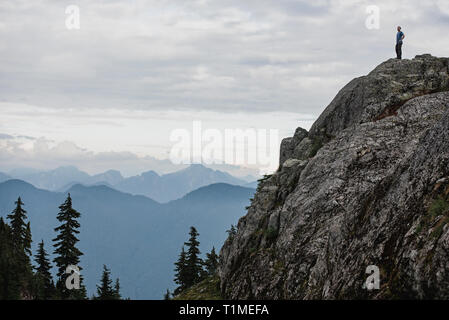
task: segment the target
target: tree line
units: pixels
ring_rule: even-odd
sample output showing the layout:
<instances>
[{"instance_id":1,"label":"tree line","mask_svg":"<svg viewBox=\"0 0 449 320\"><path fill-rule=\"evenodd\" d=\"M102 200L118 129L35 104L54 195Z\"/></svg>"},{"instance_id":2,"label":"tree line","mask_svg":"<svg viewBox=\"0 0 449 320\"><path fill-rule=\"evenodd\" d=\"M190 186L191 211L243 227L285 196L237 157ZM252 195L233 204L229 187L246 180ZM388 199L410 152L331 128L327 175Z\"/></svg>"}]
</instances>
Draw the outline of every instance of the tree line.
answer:
<instances>
[{"instance_id":1,"label":"tree line","mask_svg":"<svg viewBox=\"0 0 449 320\"><path fill-rule=\"evenodd\" d=\"M219 258L215 251L214 246L209 253L206 253L206 258L204 261L200 256L201 253L199 249L200 242L198 241L199 234L195 227L191 226L189 234L189 240L185 242L182 248L178 259L175 263L175 282L178 286L173 293L174 296L178 295L191 287L207 278L216 274L219 262ZM164 296L165 301L169 299L173 296L168 289Z\"/></svg>"},{"instance_id":2,"label":"tree line","mask_svg":"<svg viewBox=\"0 0 449 320\"><path fill-rule=\"evenodd\" d=\"M79 241L78 237L80 225L78 221L81 214L73 208L71 195L69 193L64 203L60 205L57 220L61 224L54 229L57 234L53 240L55 258L53 260L57 269L55 281L52 275L52 267L43 239L38 244L38 250L33 258L31 249L32 237L30 223L27 219L27 212L20 196L15 203L15 208L7 217L9 224L0 216L0 300L78 300L87 299L87 293L83 281L83 277L79 275L79 289L68 288L66 282L71 280L67 268L75 265L81 272L80 258L83 254L76 246ZM104 264L100 285L97 285L97 295L91 298L97 300L116 300L121 299L119 278L113 283L110 270Z\"/></svg>"}]
</instances>

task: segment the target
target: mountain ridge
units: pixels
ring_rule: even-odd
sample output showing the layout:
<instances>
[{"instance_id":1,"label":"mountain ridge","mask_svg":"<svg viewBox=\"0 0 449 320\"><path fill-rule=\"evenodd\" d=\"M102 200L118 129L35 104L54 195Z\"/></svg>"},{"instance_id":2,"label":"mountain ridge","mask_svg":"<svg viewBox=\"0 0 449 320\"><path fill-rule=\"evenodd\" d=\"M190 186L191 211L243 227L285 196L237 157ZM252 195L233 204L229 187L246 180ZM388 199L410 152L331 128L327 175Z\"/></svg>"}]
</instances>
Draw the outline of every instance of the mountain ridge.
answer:
<instances>
[{"instance_id":1,"label":"mountain ridge","mask_svg":"<svg viewBox=\"0 0 449 320\"><path fill-rule=\"evenodd\" d=\"M232 299L448 299L449 293L449 201L449 58L437 58L430 55L419 55L411 60L388 59L367 75L353 80L341 90L313 125L310 132L298 127L293 137L282 140L279 170L263 179L245 216L239 220L237 233L228 238L221 249L219 273L223 298ZM378 290L365 290L366 272L368 266L376 266L380 274L380 286Z\"/></svg>"},{"instance_id":2,"label":"mountain ridge","mask_svg":"<svg viewBox=\"0 0 449 320\"><path fill-rule=\"evenodd\" d=\"M227 173L211 169L199 164L195 164L184 169L163 175L158 175L155 171L150 171L143 173L139 176L131 177L114 186L116 188L121 191L133 194L140 194L148 196L162 203L180 198L193 190L208 185L220 182L238 185L243 185L247 182L234 177Z\"/></svg>"},{"instance_id":3,"label":"mountain ridge","mask_svg":"<svg viewBox=\"0 0 449 320\"><path fill-rule=\"evenodd\" d=\"M0 182L12 179L19 179L30 183L39 188L59 192L65 192L70 189L73 185L82 184L87 186L96 185L105 185L123 192L132 194L145 195L161 203L181 198L189 192L194 190L200 187L220 182L244 186L248 184L246 181L233 176L228 173L206 167L200 164L194 164L186 168L171 173L160 175L153 170L142 172L140 175L124 178L118 170L110 170L94 175L90 175L80 170L74 166L63 166L49 171L21 170L15 170L16 174L11 176L0 173ZM250 183L247 187L253 187Z\"/></svg>"},{"instance_id":4,"label":"mountain ridge","mask_svg":"<svg viewBox=\"0 0 449 320\"><path fill-rule=\"evenodd\" d=\"M81 213L80 223L79 248L85 254L80 258L89 295L94 293L103 264L107 264L120 279L124 296L136 299L160 299L167 288L173 289L173 264L176 260L182 245L186 240L190 225L196 226L200 233L201 249L203 253L209 251L214 245L217 249L226 237L226 230L243 214L244 209L255 190L246 188L229 186L232 191L236 187L237 192L222 190L222 196L212 201L200 201L193 190L192 195L165 204L161 204L145 196L126 194L106 186L85 186L78 184L69 189L73 202L74 208ZM49 253L53 252L51 245L55 235L54 229L59 223L56 219L59 205L65 200L67 193L49 191L36 188L32 184L16 179L0 183L0 215L4 218L14 209L14 202L21 195L31 226L33 241L32 248L34 252L39 242L42 238ZM207 186L199 192L207 195Z\"/></svg>"}]
</instances>

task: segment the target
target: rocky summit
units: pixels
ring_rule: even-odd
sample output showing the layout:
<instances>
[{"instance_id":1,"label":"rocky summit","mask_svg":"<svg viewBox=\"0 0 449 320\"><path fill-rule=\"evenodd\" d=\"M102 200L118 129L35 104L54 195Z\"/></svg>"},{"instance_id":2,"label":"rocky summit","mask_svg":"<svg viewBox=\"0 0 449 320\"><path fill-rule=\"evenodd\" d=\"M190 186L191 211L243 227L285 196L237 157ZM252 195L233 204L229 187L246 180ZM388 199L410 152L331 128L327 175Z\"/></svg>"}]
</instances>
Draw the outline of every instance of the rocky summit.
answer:
<instances>
[{"instance_id":1,"label":"rocky summit","mask_svg":"<svg viewBox=\"0 0 449 320\"><path fill-rule=\"evenodd\" d=\"M231 299L449 299L449 58L438 58L426 54L407 60L390 59L377 67L367 75L353 80L342 89L313 125L310 132L298 127L293 137L282 140L279 170L272 175L262 179L246 215L240 219L236 233L231 233L221 250L219 272L222 296ZM379 270L379 288L367 288L365 284L370 276L369 265Z\"/></svg>"}]
</instances>

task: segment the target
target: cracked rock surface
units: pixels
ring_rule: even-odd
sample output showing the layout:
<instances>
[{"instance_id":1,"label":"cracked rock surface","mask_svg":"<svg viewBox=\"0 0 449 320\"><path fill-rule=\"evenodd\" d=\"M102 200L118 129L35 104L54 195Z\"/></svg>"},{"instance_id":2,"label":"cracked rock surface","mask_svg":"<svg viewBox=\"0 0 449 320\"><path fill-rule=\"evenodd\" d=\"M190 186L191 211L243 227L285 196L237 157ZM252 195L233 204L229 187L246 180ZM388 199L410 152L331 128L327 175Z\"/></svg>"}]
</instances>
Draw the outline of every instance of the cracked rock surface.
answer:
<instances>
[{"instance_id":1,"label":"cracked rock surface","mask_svg":"<svg viewBox=\"0 0 449 320\"><path fill-rule=\"evenodd\" d=\"M449 59L422 55L410 60L387 60L366 76L354 80L342 89L308 132L300 127L296 131L294 137L285 139L281 145L279 170L262 180L246 215L240 219L236 234L229 237L221 250L219 274L223 296L232 299L391 299L396 298L449 299ZM368 291L363 286L368 276L365 269L371 265L378 266L380 274L380 289Z\"/></svg>"}]
</instances>

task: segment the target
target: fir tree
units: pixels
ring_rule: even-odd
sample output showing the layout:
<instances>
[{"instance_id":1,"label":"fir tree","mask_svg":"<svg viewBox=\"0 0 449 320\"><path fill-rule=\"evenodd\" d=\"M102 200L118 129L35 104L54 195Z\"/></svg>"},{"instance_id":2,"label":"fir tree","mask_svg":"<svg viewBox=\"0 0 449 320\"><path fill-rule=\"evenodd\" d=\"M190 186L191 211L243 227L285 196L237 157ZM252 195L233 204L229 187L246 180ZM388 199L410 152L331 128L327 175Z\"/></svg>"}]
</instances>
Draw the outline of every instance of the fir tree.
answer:
<instances>
[{"instance_id":1,"label":"fir tree","mask_svg":"<svg viewBox=\"0 0 449 320\"><path fill-rule=\"evenodd\" d=\"M186 283L186 270L187 272L186 263L186 254L185 250L183 246L177 262L175 264L175 277L174 282L179 286L175 289L174 294L176 295L180 293L187 288Z\"/></svg>"},{"instance_id":2,"label":"fir tree","mask_svg":"<svg viewBox=\"0 0 449 320\"><path fill-rule=\"evenodd\" d=\"M206 274L209 276L214 275L216 272L218 268L218 265L219 261L218 260L218 256L215 251L215 250L214 246L211 251L211 252L206 254L206 259L204 263L206 270Z\"/></svg>"},{"instance_id":3,"label":"fir tree","mask_svg":"<svg viewBox=\"0 0 449 320\"><path fill-rule=\"evenodd\" d=\"M66 200L59 208L60 210L57 216L58 221L62 224L54 229L58 234L54 240L53 238L56 257L54 260L58 269L57 274L58 279L57 284L58 293L62 299L86 299L86 291L84 286L82 283L82 277L80 277L80 289L76 289L70 290L66 288L66 281L68 274L66 274L66 268L71 265L76 266L81 270L83 269L79 267L80 257L83 253L76 247L76 244L79 240L76 235L80 233L78 230L80 226L77 220L80 218L80 213L73 209L72 204L72 200L69 194Z\"/></svg>"},{"instance_id":4,"label":"fir tree","mask_svg":"<svg viewBox=\"0 0 449 320\"><path fill-rule=\"evenodd\" d=\"M7 217L10 221L10 227L11 225L13 239L16 245L20 246L25 247L25 244L27 236L27 224L25 223L26 217L26 211L22 208L24 204L19 196L19 199L15 202L16 208Z\"/></svg>"},{"instance_id":5,"label":"fir tree","mask_svg":"<svg viewBox=\"0 0 449 320\"><path fill-rule=\"evenodd\" d=\"M32 254L31 249L32 238L31 231L30 222L28 222L26 226L25 233L24 241L23 246L26 254L31 257Z\"/></svg>"},{"instance_id":6,"label":"fir tree","mask_svg":"<svg viewBox=\"0 0 449 320\"><path fill-rule=\"evenodd\" d=\"M120 282L118 277L115 282L115 283L114 287L115 299L119 300L123 297L121 297L120 288Z\"/></svg>"},{"instance_id":7,"label":"fir tree","mask_svg":"<svg viewBox=\"0 0 449 320\"><path fill-rule=\"evenodd\" d=\"M165 294L164 295L164 300L171 300L171 294L169 290L170 289L167 289Z\"/></svg>"},{"instance_id":8,"label":"fir tree","mask_svg":"<svg viewBox=\"0 0 449 320\"><path fill-rule=\"evenodd\" d=\"M119 292L119 287L117 288L118 287L113 288L112 283L112 281L110 275L110 270L104 264L103 269L103 271L100 286L97 285L97 295L96 299L101 300L116 300L117 298L117 289ZM116 282L117 285L120 282Z\"/></svg>"},{"instance_id":9,"label":"fir tree","mask_svg":"<svg viewBox=\"0 0 449 320\"><path fill-rule=\"evenodd\" d=\"M14 244L13 232L10 226L0 217L0 300L16 300L21 299L21 292L22 288L21 281L21 276L20 272L22 268L17 255L17 251Z\"/></svg>"},{"instance_id":10,"label":"fir tree","mask_svg":"<svg viewBox=\"0 0 449 320\"><path fill-rule=\"evenodd\" d=\"M37 299L47 300L52 298L54 293L54 285L51 273L51 265L46 251L44 248L44 241L42 240L39 244L37 253L35 259L37 265L36 270L37 286L36 291L36 295L35 295Z\"/></svg>"},{"instance_id":11,"label":"fir tree","mask_svg":"<svg viewBox=\"0 0 449 320\"><path fill-rule=\"evenodd\" d=\"M10 253L13 262L14 260L15 268L12 272L14 275L14 279L10 279L16 288L11 287L11 292L19 293L18 299L32 299L32 284L33 276L30 258L31 252L31 231L30 224L24 221L27 219L26 212L23 208L24 204L19 196L19 198L15 203L16 207L7 217L10 221L10 240L12 241L12 245Z\"/></svg>"},{"instance_id":12,"label":"fir tree","mask_svg":"<svg viewBox=\"0 0 449 320\"><path fill-rule=\"evenodd\" d=\"M190 237L188 242L185 243L185 246L188 248L186 256L185 266L186 270L185 277L185 284L187 288L188 288L199 282L201 280L203 271L202 266L203 263L200 257L199 242L197 239L199 235L196 229L192 226L189 233Z\"/></svg>"},{"instance_id":13,"label":"fir tree","mask_svg":"<svg viewBox=\"0 0 449 320\"><path fill-rule=\"evenodd\" d=\"M237 232L237 228L232 224L231 223L231 228L226 231L228 234L228 238L231 240L236 236Z\"/></svg>"}]
</instances>

